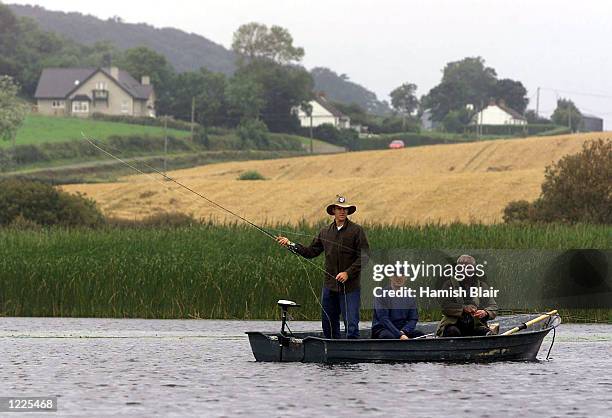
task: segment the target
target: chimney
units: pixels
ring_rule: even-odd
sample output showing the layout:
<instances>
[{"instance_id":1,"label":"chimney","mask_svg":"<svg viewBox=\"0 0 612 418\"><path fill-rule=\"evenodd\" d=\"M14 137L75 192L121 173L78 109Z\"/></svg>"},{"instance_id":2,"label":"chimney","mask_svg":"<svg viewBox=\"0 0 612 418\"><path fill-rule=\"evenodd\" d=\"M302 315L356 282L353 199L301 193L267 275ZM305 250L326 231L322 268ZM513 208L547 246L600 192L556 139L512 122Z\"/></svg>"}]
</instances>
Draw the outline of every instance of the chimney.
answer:
<instances>
[{"instance_id":1,"label":"chimney","mask_svg":"<svg viewBox=\"0 0 612 418\"><path fill-rule=\"evenodd\" d=\"M490 99L489 104L489 106L496 106L496 104L497 104L495 99Z\"/></svg>"},{"instance_id":2,"label":"chimney","mask_svg":"<svg viewBox=\"0 0 612 418\"><path fill-rule=\"evenodd\" d=\"M117 67L112 66L111 68L110 66L110 74L115 80L119 80L119 68Z\"/></svg>"},{"instance_id":3,"label":"chimney","mask_svg":"<svg viewBox=\"0 0 612 418\"><path fill-rule=\"evenodd\" d=\"M144 74L141 78L141 85L149 85L150 83L150 77L145 75Z\"/></svg>"},{"instance_id":4,"label":"chimney","mask_svg":"<svg viewBox=\"0 0 612 418\"><path fill-rule=\"evenodd\" d=\"M500 99L499 101L499 105L500 107L504 107L506 104L504 99Z\"/></svg>"}]
</instances>

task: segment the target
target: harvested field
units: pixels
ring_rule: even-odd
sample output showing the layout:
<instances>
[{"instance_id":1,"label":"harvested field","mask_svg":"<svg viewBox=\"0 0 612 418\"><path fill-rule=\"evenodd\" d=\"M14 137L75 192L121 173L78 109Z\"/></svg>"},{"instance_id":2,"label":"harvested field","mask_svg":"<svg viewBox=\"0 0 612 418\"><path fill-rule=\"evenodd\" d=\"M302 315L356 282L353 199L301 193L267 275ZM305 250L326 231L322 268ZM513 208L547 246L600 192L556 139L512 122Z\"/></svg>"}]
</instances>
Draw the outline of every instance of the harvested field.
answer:
<instances>
[{"instance_id":1,"label":"harvested field","mask_svg":"<svg viewBox=\"0 0 612 418\"><path fill-rule=\"evenodd\" d=\"M297 223L301 221L316 222L326 217L323 207L338 193L344 194L358 205L358 210L353 217L355 221L388 224L409 224L467 222L495 223L501 221L503 207L511 200L536 198L539 194L545 168L565 155L579 152L585 140L599 138L612 138L612 134L606 132L548 137L486 141L472 143L408 148L400 150L387 150L271 160L222 163L171 172L171 176L213 200L258 223ZM155 181L150 176L123 177L118 183L63 186L66 191L84 193L96 200L107 215L136 220L161 211L179 211L222 222L236 220L170 182ZM237 181L240 174L251 169L261 173L267 181ZM148 191L158 192L146 198L139 197Z\"/></svg>"}]
</instances>

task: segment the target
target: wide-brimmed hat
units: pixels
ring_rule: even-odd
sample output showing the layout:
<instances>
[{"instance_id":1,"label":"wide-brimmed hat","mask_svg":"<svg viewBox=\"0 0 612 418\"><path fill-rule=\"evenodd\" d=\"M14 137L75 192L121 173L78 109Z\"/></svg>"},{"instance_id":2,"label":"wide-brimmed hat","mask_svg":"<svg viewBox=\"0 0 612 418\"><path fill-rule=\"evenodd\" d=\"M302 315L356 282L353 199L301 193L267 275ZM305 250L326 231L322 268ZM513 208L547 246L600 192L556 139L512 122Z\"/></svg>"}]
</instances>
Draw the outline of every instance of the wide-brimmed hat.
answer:
<instances>
[{"instance_id":1,"label":"wide-brimmed hat","mask_svg":"<svg viewBox=\"0 0 612 418\"><path fill-rule=\"evenodd\" d=\"M335 198L334 202L327 206L326 210L329 215L334 215L333 208L336 206L348 209L348 213L349 215L353 214L356 210L356 206L354 205L350 205L345 197L341 195L336 195L336 200Z\"/></svg>"}]
</instances>

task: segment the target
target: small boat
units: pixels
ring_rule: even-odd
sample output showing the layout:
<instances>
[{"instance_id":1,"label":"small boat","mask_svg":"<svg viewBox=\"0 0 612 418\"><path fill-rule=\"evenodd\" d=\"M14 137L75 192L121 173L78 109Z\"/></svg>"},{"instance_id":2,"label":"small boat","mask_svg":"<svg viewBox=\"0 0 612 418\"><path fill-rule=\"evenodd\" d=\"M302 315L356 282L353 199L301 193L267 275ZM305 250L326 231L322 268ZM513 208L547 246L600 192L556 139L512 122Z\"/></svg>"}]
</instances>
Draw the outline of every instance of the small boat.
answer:
<instances>
[{"instance_id":1,"label":"small boat","mask_svg":"<svg viewBox=\"0 0 612 418\"><path fill-rule=\"evenodd\" d=\"M500 335L464 337L446 337L420 338L408 340L392 340L370 339L370 330L361 330L361 339L326 339L321 332L285 332L287 306L281 305L291 301L278 301L283 309L283 323L280 333L247 332L254 357L259 362L349 363L368 362L480 362L503 361L535 361L543 340L547 334L561 323L560 316L556 313L539 316L536 323L533 315L523 315L501 316L496 319L500 327ZM437 322L418 324L417 329L428 335L435 333ZM511 335L503 335L504 330ZM289 306L299 306L295 304Z\"/></svg>"}]
</instances>

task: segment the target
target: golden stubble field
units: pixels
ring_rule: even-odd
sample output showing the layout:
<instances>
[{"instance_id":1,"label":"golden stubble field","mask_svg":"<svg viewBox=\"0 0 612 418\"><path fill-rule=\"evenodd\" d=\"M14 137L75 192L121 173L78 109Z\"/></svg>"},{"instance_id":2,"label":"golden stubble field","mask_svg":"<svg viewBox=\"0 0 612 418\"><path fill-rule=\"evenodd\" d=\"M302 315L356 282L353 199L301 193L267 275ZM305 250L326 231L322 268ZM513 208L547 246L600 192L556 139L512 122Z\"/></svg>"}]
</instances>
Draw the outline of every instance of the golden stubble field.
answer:
<instances>
[{"instance_id":1,"label":"golden stubble field","mask_svg":"<svg viewBox=\"0 0 612 418\"><path fill-rule=\"evenodd\" d=\"M424 224L434 222L449 223L454 221L492 223L501 222L503 209L509 201L521 199L532 200L539 195L545 167L566 155L579 152L586 140L598 138L612 138L611 133L591 133L562 136L488 141L463 144L433 146L270 160L223 163L170 172L170 176L226 207L257 223L296 223L302 221L315 222L327 217L323 209L337 193L343 194L359 207L353 218L356 222ZM63 186L64 191L81 192L96 200L106 215L131 219L139 219L158 212L180 211L204 218L212 218L220 222L235 222L235 218L215 208L204 200L157 176L136 175L122 178L120 182L104 184L82 184ZM238 181L237 177L247 170L256 170L266 177L267 181Z\"/></svg>"}]
</instances>

